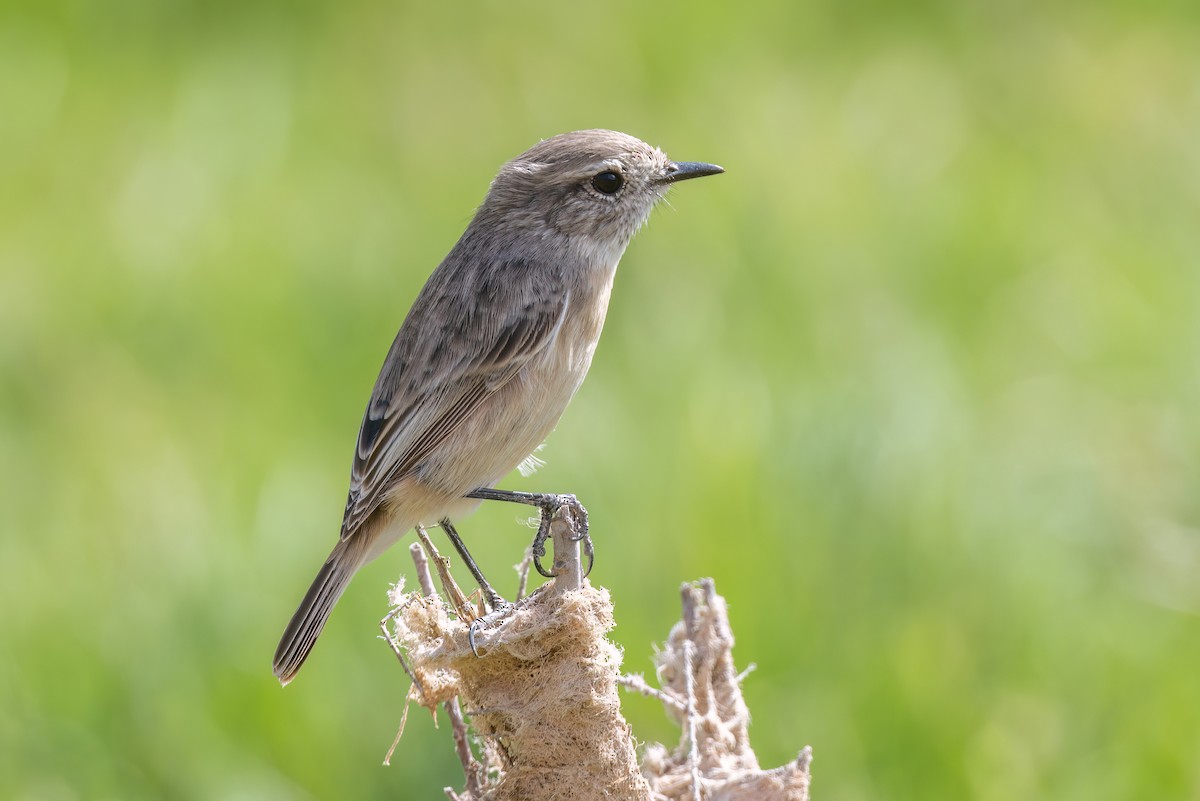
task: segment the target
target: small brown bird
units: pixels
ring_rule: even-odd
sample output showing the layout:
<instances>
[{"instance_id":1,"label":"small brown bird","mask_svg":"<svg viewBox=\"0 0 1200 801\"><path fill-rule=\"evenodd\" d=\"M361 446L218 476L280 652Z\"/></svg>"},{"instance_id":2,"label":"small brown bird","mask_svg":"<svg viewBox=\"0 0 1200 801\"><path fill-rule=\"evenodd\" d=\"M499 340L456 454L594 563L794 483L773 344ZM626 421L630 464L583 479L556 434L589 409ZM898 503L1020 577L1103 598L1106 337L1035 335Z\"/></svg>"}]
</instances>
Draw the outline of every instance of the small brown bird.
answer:
<instances>
[{"instance_id":1,"label":"small brown bird","mask_svg":"<svg viewBox=\"0 0 1200 801\"><path fill-rule=\"evenodd\" d=\"M467 494L490 487L531 455L555 425L586 375L603 326L617 264L631 238L674 182L724 172L713 164L671 161L663 152L629 135L609 130L585 130L547 138L501 168L465 233L430 277L406 317L386 357L361 425L352 468L350 489L339 539L285 630L274 657L274 673L284 685L293 679L309 654L332 609L356 571L417 525L448 521L473 511L481 501Z\"/></svg>"}]
</instances>

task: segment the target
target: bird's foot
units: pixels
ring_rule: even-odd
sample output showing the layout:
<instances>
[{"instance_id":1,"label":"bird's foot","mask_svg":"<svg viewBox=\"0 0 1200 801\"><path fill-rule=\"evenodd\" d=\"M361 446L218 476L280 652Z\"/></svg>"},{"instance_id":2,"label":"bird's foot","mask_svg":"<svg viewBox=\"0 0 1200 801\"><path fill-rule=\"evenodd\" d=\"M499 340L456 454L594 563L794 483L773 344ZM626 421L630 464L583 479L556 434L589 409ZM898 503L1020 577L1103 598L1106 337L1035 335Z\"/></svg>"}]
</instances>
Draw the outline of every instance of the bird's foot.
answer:
<instances>
[{"instance_id":1,"label":"bird's foot","mask_svg":"<svg viewBox=\"0 0 1200 801\"><path fill-rule=\"evenodd\" d=\"M490 601L491 610L486 614L476 618L468 626L468 643L473 654L476 658L480 658L476 640L478 633L491 627L502 621L512 614L516 606L497 596Z\"/></svg>"},{"instance_id":2,"label":"bird's foot","mask_svg":"<svg viewBox=\"0 0 1200 801\"><path fill-rule=\"evenodd\" d=\"M551 536L551 525L554 518L563 513L572 531L571 542L582 542L583 549L588 561L584 576L590 574L594 561L594 547L589 535L588 512L573 494L563 495L544 495L542 504L538 504L541 510L541 517L538 530L531 545L530 550L535 568L544 577L553 578L555 573L546 569L541 561L546 555L546 542Z\"/></svg>"},{"instance_id":3,"label":"bird's foot","mask_svg":"<svg viewBox=\"0 0 1200 801\"><path fill-rule=\"evenodd\" d=\"M572 540L583 544L583 549L588 561L585 577L590 574L594 561L594 547L588 532L588 512L573 494L534 493L488 488L473 489L466 497L484 500L495 500L525 504L538 507L541 512L539 527L531 546L534 566L543 577L552 578L556 575L544 567L541 561L546 555L545 543L551 537L551 524L555 517L564 512L564 518L573 531Z\"/></svg>"}]
</instances>

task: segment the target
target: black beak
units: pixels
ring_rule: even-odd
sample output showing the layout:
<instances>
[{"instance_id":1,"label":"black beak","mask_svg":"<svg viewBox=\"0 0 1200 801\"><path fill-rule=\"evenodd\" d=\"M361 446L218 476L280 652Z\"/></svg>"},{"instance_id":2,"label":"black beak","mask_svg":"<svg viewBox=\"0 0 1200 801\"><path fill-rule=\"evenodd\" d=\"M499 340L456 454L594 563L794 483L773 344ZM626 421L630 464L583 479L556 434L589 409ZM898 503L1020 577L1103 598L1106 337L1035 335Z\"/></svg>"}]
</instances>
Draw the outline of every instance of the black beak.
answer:
<instances>
[{"instance_id":1,"label":"black beak","mask_svg":"<svg viewBox=\"0 0 1200 801\"><path fill-rule=\"evenodd\" d=\"M660 180L664 183L673 183L684 180L723 173L724 169L718 165L700 162L673 162L668 165L665 173Z\"/></svg>"}]
</instances>

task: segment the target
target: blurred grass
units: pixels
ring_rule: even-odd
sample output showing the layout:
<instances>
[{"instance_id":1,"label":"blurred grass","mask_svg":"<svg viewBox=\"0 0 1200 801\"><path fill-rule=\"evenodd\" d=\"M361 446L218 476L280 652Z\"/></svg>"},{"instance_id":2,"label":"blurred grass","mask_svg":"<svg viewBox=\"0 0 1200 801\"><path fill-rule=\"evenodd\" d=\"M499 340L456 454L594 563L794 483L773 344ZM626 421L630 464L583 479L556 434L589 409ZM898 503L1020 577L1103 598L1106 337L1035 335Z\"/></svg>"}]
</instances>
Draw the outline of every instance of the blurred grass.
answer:
<instances>
[{"instance_id":1,"label":"blurred grass","mask_svg":"<svg viewBox=\"0 0 1200 801\"><path fill-rule=\"evenodd\" d=\"M678 190L626 254L594 372L543 453L549 464L520 487L576 491L590 507L599 553L594 580L613 590L627 670L642 670L678 612L677 584L708 574L730 601L740 660L760 665L747 683L756 748L769 766L815 745L816 797L831 801L914 798L1200 799L1200 469L1200 227L1200 14L1188 3L917 3L405 4L10 2L0 9L0 672L0 798L434 798L458 776L447 734L414 717L391 770L377 766L399 720L404 684L374 633L387 585L408 561L400 550L370 567L352 586L300 682L280 692L268 668L278 633L337 532L355 429L380 361L412 296L464 226L497 166L543 136L591 125L629 130L680 158L718 161L729 174ZM462 525L485 565L500 576L527 540L511 509L486 509ZM629 698L628 715L642 739L678 736L649 700Z\"/></svg>"}]
</instances>

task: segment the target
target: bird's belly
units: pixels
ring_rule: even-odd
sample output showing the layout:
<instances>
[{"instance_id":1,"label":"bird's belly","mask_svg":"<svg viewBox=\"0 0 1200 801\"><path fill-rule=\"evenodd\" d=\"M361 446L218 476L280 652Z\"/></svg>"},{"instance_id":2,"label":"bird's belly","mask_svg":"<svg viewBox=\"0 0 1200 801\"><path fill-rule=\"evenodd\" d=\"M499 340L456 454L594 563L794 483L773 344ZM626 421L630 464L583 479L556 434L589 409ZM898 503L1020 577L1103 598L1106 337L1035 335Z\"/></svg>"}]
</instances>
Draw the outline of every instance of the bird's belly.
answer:
<instances>
[{"instance_id":1,"label":"bird's belly","mask_svg":"<svg viewBox=\"0 0 1200 801\"><path fill-rule=\"evenodd\" d=\"M552 339L539 353L533 356L513 378L482 402L481 407L440 443L416 468L411 478L426 491L442 499L438 514L471 512L477 503L461 497L477 487L491 486L512 471L547 439L588 372L604 321L611 284L611 272L599 286L576 295L576 304ZM402 502L405 492L397 492L393 500ZM421 510L415 515L425 519L430 513Z\"/></svg>"},{"instance_id":2,"label":"bird's belly","mask_svg":"<svg viewBox=\"0 0 1200 801\"><path fill-rule=\"evenodd\" d=\"M459 496L477 487L492 485L515 468L545 441L583 380L590 364L594 343L584 350L564 348L556 342L532 360L511 380L484 401L480 410L443 441L417 468L416 474L419 481L435 486L450 496Z\"/></svg>"}]
</instances>

